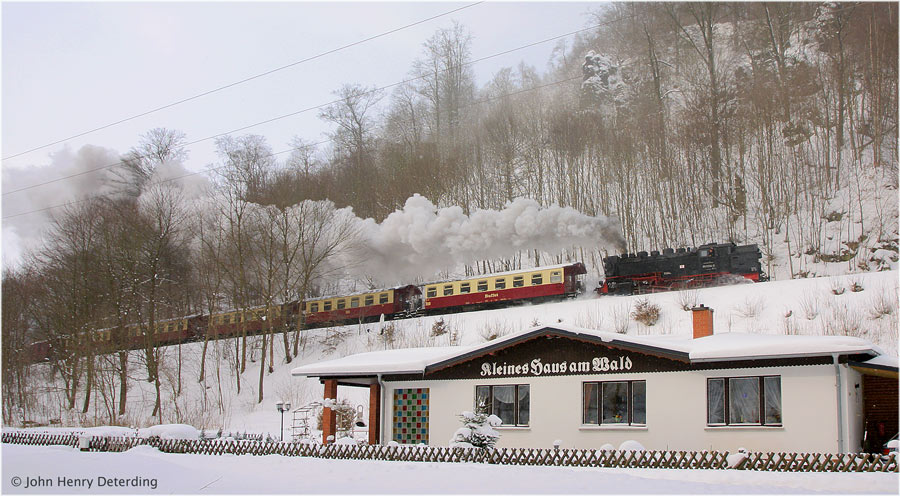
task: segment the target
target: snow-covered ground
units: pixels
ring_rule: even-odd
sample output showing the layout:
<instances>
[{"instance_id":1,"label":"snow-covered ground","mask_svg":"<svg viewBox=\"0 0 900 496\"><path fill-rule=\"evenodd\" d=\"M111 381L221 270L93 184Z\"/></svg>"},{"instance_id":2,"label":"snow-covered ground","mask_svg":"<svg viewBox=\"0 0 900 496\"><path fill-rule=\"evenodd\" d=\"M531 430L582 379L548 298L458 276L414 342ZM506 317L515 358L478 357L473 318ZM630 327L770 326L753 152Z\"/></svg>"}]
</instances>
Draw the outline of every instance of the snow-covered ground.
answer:
<instances>
[{"instance_id":1,"label":"snow-covered ground","mask_svg":"<svg viewBox=\"0 0 900 496\"><path fill-rule=\"evenodd\" d=\"M851 335L869 340L897 357L898 337L898 271L887 271L828 277L779 281L640 296L610 296L599 298L591 294L569 301L387 322L395 328L390 339L378 323L304 331L300 357L285 365L281 337L275 337L275 372L265 375L263 403L258 403L259 349L254 350L246 371L241 375L241 393L237 395L233 363L234 347L230 340L209 345L205 380L198 383L201 342L180 346L183 364L180 370L181 394L173 399L178 384L177 347L167 348L163 374L163 420L150 416L154 398L153 384L140 380L145 373L137 355L133 353L127 415L116 419L117 424L139 427L161 423L182 423L213 431L262 433L278 439L280 416L275 407L276 400L290 401L295 408L323 399L323 389L317 380L292 377L289 370L301 365L367 351L395 348L481 344L491 335L500 336L538 325L563 324L640 336L667 335L691 335L691 313L681 308L701 303L714 309L715 333L738 332L762 334ZM41 366L46 378L30 419L39 421L60 418L64 426L111 424L103 395L97 391L88 415L65 414L63 394L58 383L52 381L46 366ZM637 302L645 299L661 308L659 322L649 327L635 321L630 314ZM367 390L340 386L337 397L367 409ZM432 337L434 322L443 319L447 333ZM284 439L291 439L291 413L284 419Z\"/></svg>"},{"instance_id":2,"label":"snow-covered ground","mask_svg":"<svg viewBox=\"0 0 900 496\"><path fill-rule=\"evenodd\" d=\"M285 457L277 455L259 456L164 454L152 447L138 446L124 453L80 452L74 448L3 445L3 494L63 493L245 493L267 494L271 493L458 494L464 493L479 494L750 494L831 493L897 494L898 475L891 473L794 473L711 470L622 469L502 466L467 463L429 463L339 460ZM79 487L60 487L60 478L83 481ZM39 477L45 481L41 487L24 487Z\"/></svg>"}]
</instances>

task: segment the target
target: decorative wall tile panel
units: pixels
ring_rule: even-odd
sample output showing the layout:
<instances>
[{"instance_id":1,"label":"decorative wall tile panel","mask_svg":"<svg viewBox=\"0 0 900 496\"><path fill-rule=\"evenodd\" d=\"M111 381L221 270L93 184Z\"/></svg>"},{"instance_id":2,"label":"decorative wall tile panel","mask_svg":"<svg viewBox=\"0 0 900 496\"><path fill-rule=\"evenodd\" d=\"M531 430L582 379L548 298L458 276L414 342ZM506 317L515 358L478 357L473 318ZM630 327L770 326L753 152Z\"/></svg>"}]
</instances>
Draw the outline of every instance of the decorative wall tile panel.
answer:
<instances>
[{"instance_id":1,"label":"decorative wall tile panel","mask_svg":"<svg viewBox=\"0 0 900 496\"><path fill-rule=\"evenodd\" d=\"M393 395L392 440L402 444L428 444L429 420L429 388L415 388L411 389L395 389Z\"/></svg>"}]
</instances>

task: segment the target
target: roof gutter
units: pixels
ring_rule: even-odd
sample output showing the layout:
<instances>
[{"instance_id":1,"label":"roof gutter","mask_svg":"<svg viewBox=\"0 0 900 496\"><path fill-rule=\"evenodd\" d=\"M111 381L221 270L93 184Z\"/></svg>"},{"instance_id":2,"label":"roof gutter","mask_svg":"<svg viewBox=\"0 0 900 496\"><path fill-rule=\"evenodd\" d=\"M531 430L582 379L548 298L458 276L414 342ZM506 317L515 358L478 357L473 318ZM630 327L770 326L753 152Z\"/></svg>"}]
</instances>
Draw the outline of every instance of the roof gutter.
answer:
<instances>
[{"instance_id":1,"label":"roof gutter","mask_svg":"<svg viewBox=\"0 0 900 496\"><path fill-rule=\"evenodd\" d=\"M378 445L384 445L384 431L383 427L385 423L384 421L385 395L385 387L382 379L382 375L380 372L377 376L377 382L379 386L379 405L378 426L369 425L369 429L378 428Z\"/></svg>"},{"instance_id":2,"label":"roof gutter","mask_svg":"<svg viewBox=\"0 0 900 496\"><path fill-rule=\"evenodd\" d=\"M838 453L844 453L843 447L844 443L843 428L843 403L842 380L839 361L839 355L835 353L832 356L835 370L837 415Z\"/></svg>"},{"instance_id":3,"label":"roof gutter","mask_svg":"<svg viewBox=\"0 0 900 496\"><path fill-rule=\"evenodd\" d=\"M735 356L722 357L700 358L691 358L690 363L696 363L725 362L750 360L773 359L809 358L820 357L827 358L829 355L836 356L836 354L827 352L813 352L809 353L800 353L772 355L757 355ZM870 350L847 351L842 353L852 354L863 353L867 353L876 357L874 351Z\"/></svg>"}]
</instances>

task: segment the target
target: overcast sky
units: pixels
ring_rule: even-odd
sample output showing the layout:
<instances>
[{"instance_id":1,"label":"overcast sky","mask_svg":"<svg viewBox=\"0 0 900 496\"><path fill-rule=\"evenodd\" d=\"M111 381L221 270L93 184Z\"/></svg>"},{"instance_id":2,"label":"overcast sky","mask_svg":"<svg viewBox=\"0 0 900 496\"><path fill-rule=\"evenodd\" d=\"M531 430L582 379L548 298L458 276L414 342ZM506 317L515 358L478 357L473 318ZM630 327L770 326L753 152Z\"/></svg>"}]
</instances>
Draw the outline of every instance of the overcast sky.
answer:
<instances>
[{"instance_id":1,"label":"overcast sky","mask_svg":"<svg viewBox=\"0 0 900 496\"><path fill-rule=\"evenodd\" d=\"M475 2L124 3L2 3L2 157L6 157L243 79L354 42ZM582 28L591 23L587 13L600 7L599 2L487 2L189 102L2 162L4 192L71 173L67 168L85 144L110 148L110 159L132 147L142 133L159 126L182 131L193 141L333 100L332 92L347 82L378 87L405 80L427 37L456 19L473 34L472 55L475 59ZM330 128L311 111L240 132L264 135L275 151L287 150L292 135L318 142ZM92 187L87 177L80 184L70 181L3 196L3 217L64 202L73 190ZM497 70L524 61L544 71L555 41L474 64L478 86L485 84ZM35 237L47 213L3 220L3 260L17 259L23 240ZM189 146L188 170L201 170L215 161L213 140ZM98 151L89 160L101 166L107 156Z\"/></svg>"}]
</instances>

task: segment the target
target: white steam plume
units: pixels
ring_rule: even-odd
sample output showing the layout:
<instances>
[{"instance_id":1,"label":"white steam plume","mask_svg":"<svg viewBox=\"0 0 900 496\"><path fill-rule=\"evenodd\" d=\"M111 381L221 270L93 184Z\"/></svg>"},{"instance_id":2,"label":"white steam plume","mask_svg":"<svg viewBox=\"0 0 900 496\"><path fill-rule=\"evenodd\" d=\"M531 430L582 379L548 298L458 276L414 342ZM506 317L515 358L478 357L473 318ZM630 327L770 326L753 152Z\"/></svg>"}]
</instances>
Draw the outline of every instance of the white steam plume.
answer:
<instances>
[{"instance_id":1,"label":"white steam plume","mask_svg":"<svg viewBox=\"0 0 900 496\"><path fill-rule=\"evenodd\" d=\"M547 252L555 252L573 245L621 249L624 243L618 221L602 216L588 216L568 207L551 206L541 207L535 200L520 198L508 203L503 210L478 210L467 216L459 206L438 209L431 201L417 194L408 199L402 209L392 213L379 225L371 219L363 220L362 233L367 246L366 261L362 266L368 275L384 283L413 280L417 277L430 278L442 270L451 269L463 263L514 255L517 251L535 249Z\"/></svg>"},{"instance_id":2,"label":"white steam plume","mask_svg":"<svg viewBox=\"0 0 900 496\"><path fill-rule=\"evenodd\" d=\"M41 183L58 177L75 176L69 178L30 189L2 196L2 213L4 217L48 208L93 195L110 193L114 190L111 184L112 176L109 169L87 172L114 163L118 160L118 154L113 150L97 146L85 145L73 153L69 147L50 155L50 164L23 168L2 168L2 184L4 192ZM43 231L49 224L50 216L61 209L51 209L10 218L2 221L3 241L3 266L16 266L20 264L23 252L39 243Z\"/></svg>"}]
</instances>

